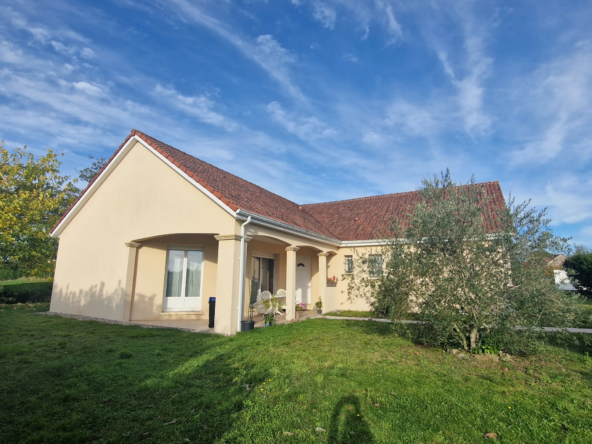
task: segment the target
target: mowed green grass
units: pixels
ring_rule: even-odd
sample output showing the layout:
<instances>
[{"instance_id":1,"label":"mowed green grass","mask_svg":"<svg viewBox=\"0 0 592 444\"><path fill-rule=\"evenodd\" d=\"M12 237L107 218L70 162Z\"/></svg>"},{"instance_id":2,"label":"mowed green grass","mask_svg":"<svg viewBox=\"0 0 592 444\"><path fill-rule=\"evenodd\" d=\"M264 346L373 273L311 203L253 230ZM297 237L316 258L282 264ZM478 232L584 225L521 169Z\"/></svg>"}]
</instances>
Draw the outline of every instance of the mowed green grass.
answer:
<instances>
[{"instance_id":1,"label":"mowed green grass","mask_svg":"<svg viewBox=\"0 0 592 444\"><path fill-rule=\"evenodd\" d=\"M551 346L541 355L515 359L509 363L474 357L460 359L435 348L421 347L392 335L390 324L320 319L244 333L231 338L172 330L122 326L34 314L48 305L24 306L0 306L0 443L33 442L136 442L169 443L257 442L265 443L340 442L464 443L489 442L482 435L494 431L500 443L592 443L592 360L583 350L569 351Z\"/></svg>"}]
</instances>

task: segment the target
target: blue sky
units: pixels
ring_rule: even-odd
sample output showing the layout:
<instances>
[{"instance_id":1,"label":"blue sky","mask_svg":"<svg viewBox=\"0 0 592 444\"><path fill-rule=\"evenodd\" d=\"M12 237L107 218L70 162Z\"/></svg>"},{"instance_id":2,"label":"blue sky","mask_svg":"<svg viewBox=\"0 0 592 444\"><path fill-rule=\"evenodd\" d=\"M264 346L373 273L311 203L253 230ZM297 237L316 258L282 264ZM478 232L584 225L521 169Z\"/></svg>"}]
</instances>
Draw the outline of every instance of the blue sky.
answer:
<instances>
[{"instance_id":1,"label":"blue sky","mask_svg":"<svg viewBox=\"0 0 592 444\"><path fill-rule=\"evenodd\" d=\"M71 174L89 164L88 156L109 157L133 127L297 202L308 203L415 190L423 177L450 167L455 180L466 182L474 172L478 181L500 180L503 192L548 208L557 234L573 236L575 241L592 247L592 3L588 1L506 1L290 0L153 0L53 1L4 0L0 9L0 137L11 147L27 144L36 154L50 148L64 153L64 169Z\"/></svg>"}]
</instances>

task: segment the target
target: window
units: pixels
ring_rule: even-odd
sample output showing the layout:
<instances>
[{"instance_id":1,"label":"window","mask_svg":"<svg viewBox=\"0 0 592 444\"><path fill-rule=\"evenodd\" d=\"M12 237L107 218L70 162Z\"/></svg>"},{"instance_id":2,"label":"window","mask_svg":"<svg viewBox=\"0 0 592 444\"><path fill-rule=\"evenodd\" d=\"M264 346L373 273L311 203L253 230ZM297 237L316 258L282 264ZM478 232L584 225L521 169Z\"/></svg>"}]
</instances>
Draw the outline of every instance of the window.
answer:
<instances>
[{"instance_id":1,"label":"window","mask_svg":"<svg viewBox=\"0 0 592 444\"><path fill-rule=\"evenodd\" d=\"M192 250L170 249L168 251L165 284L165 295L163 307L164 311L193 311L201 309L201 293L203 269L203 250Z\"/></svg>"},{"instance_id":2,"label":"window","mask_svg":"<svg viewBox=\"0 0 592 444\"><path fill-rule=\"evenodd\" d=\"M353 256L349 255L351 256L345 256L345 262L344 266L345 270L345 273L353 273Z\"/></svg>"},{"instance_id":3,"label":"window","mask_svg":"<svg viewBox=\"0 0 592 444\"><path fill-rule=\"evenodd\" d=\"M383 267L383 259L382 255L378 254L369 255L368 262L368 269L370 277L379 277L382 275Z\"/></svg>"}]
</instances>

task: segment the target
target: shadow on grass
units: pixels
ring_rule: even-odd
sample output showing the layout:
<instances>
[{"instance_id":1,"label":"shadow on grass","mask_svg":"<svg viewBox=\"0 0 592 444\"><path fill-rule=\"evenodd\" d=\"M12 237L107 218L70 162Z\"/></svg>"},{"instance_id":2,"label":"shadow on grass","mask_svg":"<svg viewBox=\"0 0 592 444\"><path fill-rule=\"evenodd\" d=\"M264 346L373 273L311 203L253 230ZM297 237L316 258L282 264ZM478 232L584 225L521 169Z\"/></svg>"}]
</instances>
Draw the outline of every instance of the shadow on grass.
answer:
<instances>
[{"instance_id":1,"label":"shadow on grass","mask_svg":"<svg viewBox=\"0 0 592 444\"><path fill-rule=\"evenodd\" d=\"M360 403L358 397L354 395L349 395L341 398L335 406L332 413L328 438L328 442L333 444L350 443L372 443L374 440L368 424L362 415Z\"/></svg>"},{"instance_id":2,"label":"shadow on grass","mask_svg":"<svg viewBox=\"0 0 592 444\"><path fill-rule=\"evenodd\" d=\"M0 331L4 344L0 345L0 371L3 375L0 385L2 395L0 442L177 442L210 443L218 441L236 425L249 398L254 395L255 388L269 377L265 368L255 366L250 357L242 354L238 343L231 338L163 329L149 329L35 315L31 310L27 313L14 313L3 317Z\"/></svg>"}]
</instances>

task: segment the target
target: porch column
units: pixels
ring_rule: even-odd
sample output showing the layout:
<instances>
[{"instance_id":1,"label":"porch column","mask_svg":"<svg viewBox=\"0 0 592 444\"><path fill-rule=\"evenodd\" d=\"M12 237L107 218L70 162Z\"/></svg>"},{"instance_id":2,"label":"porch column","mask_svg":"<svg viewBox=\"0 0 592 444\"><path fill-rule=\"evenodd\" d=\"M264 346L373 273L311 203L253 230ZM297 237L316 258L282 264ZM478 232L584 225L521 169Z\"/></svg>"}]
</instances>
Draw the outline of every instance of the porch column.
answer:
<instances>
[{"instance_id":1,"label":"porch column","mask_svg":"<svg viewBox=\"0 0 592 444\"><path fill-rule=\"evenodd\" d=\"M318 267L319 265L318 272L319 280L318 284L319 292L319 297L322 302L324 309L327 305L326 300L327 276L327 258L329 255L329 253L324 252L318 254L319 262Z\"/></svg>"},{"instance_id":2,"label":"porch column","mask_svg":"<svg viewBox=\"0 0 592 444\"><path fill-rule=\"evenodd\" d=\"M218 248L217 273L216 282L216 307L214 327L214 332L219 334L228 335L233 335L237 333L238 311L238 296L240 273L239 262L240 264L240 244L241 236L232 234L230 235L218 235L214 237L219 241Z\"/></svg>"},{"instance_id":3,"label":"porch column","mask_svg":"<svg viewBox=\"0 0 592 444\"><path fill-rule=\"evenodd\" d=\"M286 320L290 321L295 319L295 304L296 282L296 253L299 249L299 247L290 246L286 248L287 255L286 266L286 306L287 304L286 313Z\"/></svg>"},{"instance_id":4,"label":"porch column","mask_svg":"<svg viewBox=\"0 0 592 444\"><path fill-rule=\"evenodd\" d=\"M137 249L142 245L133 241L125 244L128 248L128 260L124 298L124 304L122 318L122 322L129 322L131 315L131 309L133 297L135 279L137 258Z\"/></svg>"}]
</instances>

